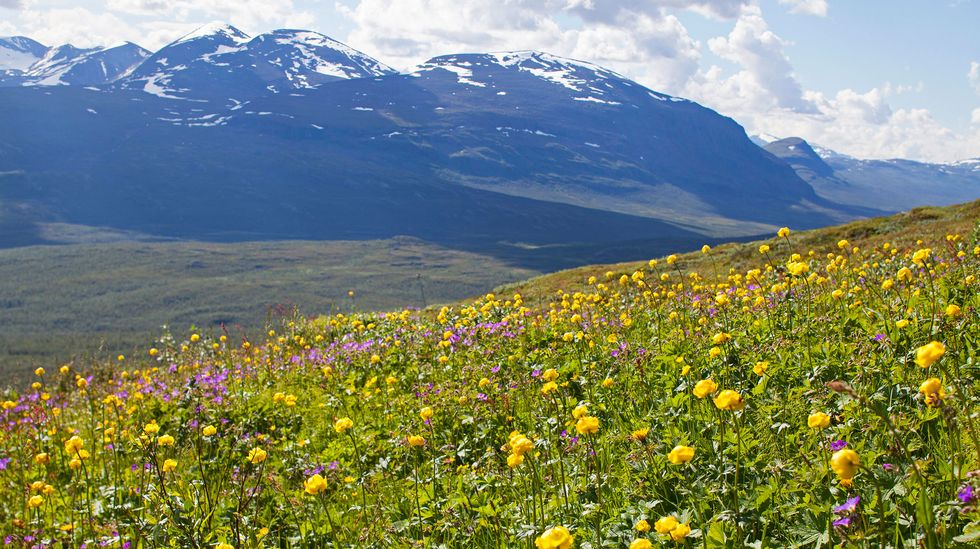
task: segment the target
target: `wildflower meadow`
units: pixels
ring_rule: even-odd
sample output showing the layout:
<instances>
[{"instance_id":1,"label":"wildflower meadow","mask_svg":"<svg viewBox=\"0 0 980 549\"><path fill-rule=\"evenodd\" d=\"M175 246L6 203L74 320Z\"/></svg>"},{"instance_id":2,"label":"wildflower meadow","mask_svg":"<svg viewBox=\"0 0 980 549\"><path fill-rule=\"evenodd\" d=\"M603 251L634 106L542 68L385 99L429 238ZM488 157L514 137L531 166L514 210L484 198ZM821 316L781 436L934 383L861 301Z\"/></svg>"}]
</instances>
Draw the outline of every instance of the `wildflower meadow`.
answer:
<instances>
[{"instance_id":1,"label":"wildflower meadow","mask_svg":"<svg viewBox=\"0 0 980 549\"><path fill-rule=\"evenodd\" d=\"M774 238L753 245L753 267L736 271L705 245L696 271L685 256L668 256L635 269L594 272L573 291L553 288L548 299L534 304L511 292L432 310L285 318L259 337L232 336L218 330L166 334L138 354L95 365L76 363L37 369L33 384L0 397L0 528L4 544L16 547L524 547L542 549L578 547L968 547L980 542L980 428L978 384L980 232L863 245L845 240L815 250L799 244L796 233L784 228Z\"/></svg>"}]
</instances>

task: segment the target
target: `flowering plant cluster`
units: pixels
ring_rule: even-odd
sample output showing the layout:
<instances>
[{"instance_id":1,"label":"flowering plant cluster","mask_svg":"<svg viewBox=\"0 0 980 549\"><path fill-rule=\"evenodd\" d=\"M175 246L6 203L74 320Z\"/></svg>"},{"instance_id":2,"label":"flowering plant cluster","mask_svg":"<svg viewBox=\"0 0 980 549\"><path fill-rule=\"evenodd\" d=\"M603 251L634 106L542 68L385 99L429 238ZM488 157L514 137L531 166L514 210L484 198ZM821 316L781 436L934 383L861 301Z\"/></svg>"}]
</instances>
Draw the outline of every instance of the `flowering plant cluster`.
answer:
<instances>
[{"instance_id":1,"label":"flowering plant cluster","mask_svg":"<svg viewBox=\"0 0 980 549\"><path fill-rule=\"evenodd\" d=\"M788 228L752 248L753 266L738 270L728 264L725 248L700 250L710 268L693 270L689 254L608 270L536 304L513 292L436 310L288 318L258 338L237 339L195 331L182 336L165 335L137 359L121 356L110 364L39 369L31 387L0 397L0 526L5 544L20 547L319 547L384 546L516 547L789 546L968 546L980 538L976 492L980 487L980 436L977 368L980 246L955 233L938 242L856 244L843 240L822 250L801 248Z\"/></svg>"}]
</instances>

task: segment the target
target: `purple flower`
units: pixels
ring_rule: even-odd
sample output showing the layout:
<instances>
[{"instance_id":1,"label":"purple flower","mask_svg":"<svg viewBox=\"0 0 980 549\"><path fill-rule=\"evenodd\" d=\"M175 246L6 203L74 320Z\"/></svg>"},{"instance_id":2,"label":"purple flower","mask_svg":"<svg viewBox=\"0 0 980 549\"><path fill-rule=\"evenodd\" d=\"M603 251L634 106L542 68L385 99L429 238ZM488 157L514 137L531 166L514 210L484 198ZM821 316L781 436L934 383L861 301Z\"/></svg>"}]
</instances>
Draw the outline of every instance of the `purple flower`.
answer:
<instances>
[{"instance_id":1,"label":"purple flower","mask_svg":"<svg viewBox=\"0 0 980 549\"><path fill-rule=\"evenodd\" d=\"M892 471L896 470L896 468L893 464L889 463L882 463L882 468L887 471Z\"/></svg>"},{"instance_id":2,"label":"purple flower","mask_svg":"<svg viewBox=\"0 0 980 549\"><path fill-rule=\"evenodd\" d=\"M975 499L975 495L972 485L964 485L957 494L958 499L965 504L971 504Z\"/></svg>"},{"instance_id":3,"label":"purple flower","mask_svg":"<svg viewBox=\"0 0 980 549\"><path fill-rule=\"evenodd\" d=\"M847 442L842 440L837 440L832 442L830 446L832 451L836 452L846 447L847 446Z\"/></svg>"},{"instance_id":4,"label":"purple flower","mask_svg":"<svg viewBox=\"0 0 980 549\"><path fill-rule=\"evenodd\" d=\"M845 528L851 526L852 516L847 516L838 519L833 522L833 526L840 528Z\"/></svg>"},{"instance_id":5,"label":"purple flower","mask_svg":"<svg viewBox=\"0 0 980 549\"><path fill-rule=\"evenodd\" d=\"M6 470L13 458L7 457L4 458L0 458L0 471Z\"/></svg>"},{"instance_id":6,"label":"purple flower","mask_svg":"<svg viewBox=\"0 0 980 549\"><path fill-rule=\"evenodd\" d=\"M883 334L879 333L874 336L874 340L878 342L879 342L883 341L886 337L885 334Z\"/></svg>"},{"instance_id":7,"label":"purple flower","mask_svg":"<svg viewBox=\"0 0 980 549\"><path fill-rule=\"evenodd\" d=\"M860 501L860 496L856 496L849 499L843 504L834 508L833 510L835 514L846 514L848 515L856 510L858 505Z\"/></svg>"}]
</instances>

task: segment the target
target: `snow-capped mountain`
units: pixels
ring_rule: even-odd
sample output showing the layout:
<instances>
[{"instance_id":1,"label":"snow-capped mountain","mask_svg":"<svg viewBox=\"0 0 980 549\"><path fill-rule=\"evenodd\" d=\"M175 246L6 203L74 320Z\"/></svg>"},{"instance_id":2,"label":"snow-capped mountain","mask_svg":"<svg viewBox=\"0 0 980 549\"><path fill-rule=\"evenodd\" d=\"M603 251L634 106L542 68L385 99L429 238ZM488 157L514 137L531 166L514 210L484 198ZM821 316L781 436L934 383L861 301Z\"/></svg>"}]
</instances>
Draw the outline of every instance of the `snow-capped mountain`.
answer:
<instances>
[{"instance_id":1,"label":"snow-capped mountain","mask_svg":"<svg viewBox=\"0 0 980 549\"><path fill-rule=\"evenodd\" d=\"M25 73L33 85L95 85L111 83L127 73L149 56L150 52L135 44L127 42L116 46L85 49L77 48L69 44L50 49L45 55L28 69Z\"/></svg>"},{"instance_id":2,"label":"snow-capped mountain","mask_svg":"<svg viewBox=\"0 0 980 549\"><path fill-rule=\"evenodd\" d=\"M43 57L49 48L32 39L21 36L13 36L11 37L0 37L0 71L6 70L25 71L33 64Z\"/></svg>"},{"instance_id":3,"label":"snow-capped mountain","mask_svg":"<svg viewBox=\"0 0 980 549\"><path fill-rule=\"evenodd\" d=\"M812 146L798 136L773 141L764 145L764 149L791 165L800 177L809 183L820 196L842 204L871 205L887 212L901 211L921 205L946 205L973 200L980 196L980 159L970 159L949 163L929 163L901 159L873 160L855 158L824 147Z\"/></svg>"},{"instance_id":4,"label":"snow-capped mountain","mask_svg":"<svg viewBox=\"0 0 980 549\"><path fill-rule=\"evenodd\" d=\"M278 30L252 38L236 28L225 24L211 24L200 28L157 51L121 82L121 88L137 89L166 98L197 99L211 99L236 103L269 93L308 88L336 80L378 76L396 73L393 69L341 43L315 32L294 30Z\"/></svg>"},{"instance_id":5,"label":"snow-capped mountain","mask_svg":"<svg viewBox=\"0 0 980 549\"><path fill-rule=\"evenodd\" d=\"M22 37L0 39L0 66L4 69L0 78L0 86L23 85L101 85L110 83L127 73L149 55L149 51L129 42L110 47L78 48L70 44L49 48L33 40Z\"/></svg>"}]
</instances>

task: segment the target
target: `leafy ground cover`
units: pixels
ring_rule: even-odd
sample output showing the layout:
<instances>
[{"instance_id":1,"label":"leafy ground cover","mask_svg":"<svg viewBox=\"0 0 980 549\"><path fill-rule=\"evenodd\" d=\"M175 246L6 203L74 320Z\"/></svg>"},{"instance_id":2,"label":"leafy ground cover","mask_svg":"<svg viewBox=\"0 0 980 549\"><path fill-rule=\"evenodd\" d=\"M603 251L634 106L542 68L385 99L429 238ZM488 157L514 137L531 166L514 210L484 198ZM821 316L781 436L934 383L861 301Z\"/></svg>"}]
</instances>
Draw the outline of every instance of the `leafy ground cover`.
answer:
<instances>
[{"instance_id":1,"label":"leafy ground cover","mask_svg":"<svg viewBox=\"0 0 980 549\"><path fill-rule=\"evenodd\" d=\"M566 292L538 279L520 289L427 313L407 311L290 318L256 339L201 331L165 334L138 357L122 356L93 368L72 364L37 371L33 386L5 395L0 413L0 526L8 544L32 546L189 547L385 546L480 547L773 547L796 546L940 547L975 544L980 537L980 428L977 424L980 233L974 216L953 232L871 231L815 247L809 236L784 230L766 242L635 264L562 274Z\"/></svg>"}]
</instances>

